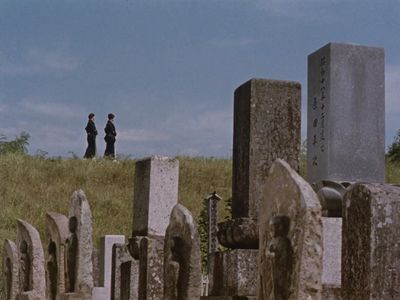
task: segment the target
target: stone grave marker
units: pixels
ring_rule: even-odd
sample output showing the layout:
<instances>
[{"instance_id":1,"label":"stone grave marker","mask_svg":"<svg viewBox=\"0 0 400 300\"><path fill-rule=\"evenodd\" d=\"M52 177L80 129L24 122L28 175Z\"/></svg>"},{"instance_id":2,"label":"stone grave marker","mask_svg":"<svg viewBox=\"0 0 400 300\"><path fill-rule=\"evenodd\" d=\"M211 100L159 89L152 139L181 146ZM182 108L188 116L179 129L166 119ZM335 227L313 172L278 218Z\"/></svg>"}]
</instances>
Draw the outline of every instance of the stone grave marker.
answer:
<instances>
[{"instance_id":1,"label":"stone grave marker","mask_svg":"<svg viewBox=\"0 0 400 300\"><path fill-rule=\"evenodd\" d=\"M68 222L69 232L68 238L66 244L66 262L67 292L61 296L61 299L73 299L92 300L93 281L93 267L92 256L93 252L92 235L92 227L91 212L88 200L82 190L76 190L73 194L71 198L69 210L69 218Z\"/></svg>"},{"instance_id":2,"label":"stone grave marker","mask_svg":"<svg viewBox=\"0 0 400 300\"><path fill-rule=\"evenodd\" d=\"M19 279L18 274L19 268L18 253L17 248L14 242L6 239L3 246L3 272L4 284L6 300L11 300L15 299L17 294L19 291Z\"/></svg>"},{"instance_id":3,"label":"stone grave marker","mask_svg":"<svg viewBox=\"0 0 400 300\"><path fill-rule=\"evenodd\" d=\"M309 182L317 182L321 180L346 181L384 182L385 166L385 120L384 49L351 44L330 43L308 56L308 107L307 140L307 174Z\"/></svg>"},{"instance_id":4,"label":"stone grave marker","mask_svg":"<svg viewBox=\"0 0 400 300\"><path fill-rule=\"evenodd\" d=\"M321 207L317 196L310 185L303 179L283 160L277 159L273 164L269 172L268 178L264 186L264 199L262 203L259 218L260 249L259 254L259 283L257 296L259 300L284 299L290 300L305 299L311 299L316 300L321 299L322 286L321 282L322 268L322 232Z\"/></svg>"},{"instance_id":5,"label":"stone grave marker","mask_svg":"<svg viewBox=\"0 0 400 300\"><path fill-rule=\"evenodd\" d=\"M171 215L169 225L166 232L164 244L164 300L193 300L200 299L201 293L201 264L200 241L196 225L190 212L182 204L177 204L173 209Z\"/></svg>"},{"instance_id":6,"label":"stone grave marker","mask_svg":"<svg viewBox=\"0 0 400 300\"><path fill-rule=\"evenodd\" d=\"M49 300L56 300L59 295L66 292L65 277L65 259L66 241L68 237L68 218L64 215L58 213L50 212L46 214L46 229L48 238L46 256L46 283L47 287L46 290Z\"/></svg>"},{"instance_id":7,"label":"stone grave marker","mask_svg":"<svg viewBox=\"0 0 400 300\"><path fill-rule=\"evenodd\" d=\"M32 225L21 219L17 219L17 236L16 241L18 257L18 261L19 291L16 298L22 300L32 300L45 299L45 295L46 285L45 280L44 257L43 249L39 233Z\"/></svg>"},{"instance_id":8,"label":"stone grave marker","mask_svg":"<svg viewBox=\"0 0 400 300\"><path fill-rule=\"evenodd\" d=\"M342 295L344 300L351 299L400 299L400 227L400 187L383 184L358 183L352 186L346 195L344 204L343 227L342 282Z\"/></svg>"}]
</instances>

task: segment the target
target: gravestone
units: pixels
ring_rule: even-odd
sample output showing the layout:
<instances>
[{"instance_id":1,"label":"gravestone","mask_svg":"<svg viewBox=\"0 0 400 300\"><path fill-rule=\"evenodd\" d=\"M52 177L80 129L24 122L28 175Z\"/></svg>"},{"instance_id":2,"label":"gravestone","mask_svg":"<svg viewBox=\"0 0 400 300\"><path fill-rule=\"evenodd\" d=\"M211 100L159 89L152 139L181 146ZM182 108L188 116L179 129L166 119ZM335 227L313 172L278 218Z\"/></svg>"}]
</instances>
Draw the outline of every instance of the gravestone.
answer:
<instances>
[{"instance_id":1,"label":"gravestone","mask_svg":"<svg viewBox=\"0 0 400 300\"><path fill-rule=\"evenodd\" d=\"M66 258L67 292L61 295L61 299L74 299L91 300L92 298L93 280L93 267L92 256L93 252L92 235L92 227L91 212L88 200L82 190L78 190L73 193L70 201L68 227L69 227L69 235L66 244Z\"/></svg>"},{"instance_id":2,"label":"gravestone","mask_svg":"<svg viewBox=\"0 0 400 300\"><path fill-rule=\"evenodd\" d=\"M164 237L166 229L168 225L171 211L178 201L179 164L178 160L160 156L152 156L152 157L137 161L135 165L134 193L133 216L133 225L132 238L130 238L128 249L133 258L139 262L138 298L141 300L154 300L161 299L163 295L163 263ZM121 283L126 282L125 278L121 278Z\"/></svg>"},{"instance_id":3,"label":"gravestone","mask_svg":"<svg viewBox=\"0 0 400 300\"><path fill-rule=\"evenodd\" d=\"M290 300L305 299L321 299L322 286L321 282L322 268L322 232L321 207L317 196L310 185L303 179L283 160L278 159L273 163L264 187L264 198L260 209L259 222L260 249L259 254L259 283L257 295L259 300L282 299Z\"/></svg>"},{"instance_id":4,"label":"gravestone","mask_svg":"<svg viewBox=\"0 0 400 300\"><path fill-rule=\"evenodd\" d=\"M49 300L56 300L59 295L66 292L65 279L65 259L66 241L68 237L68 218L64 215L58 213L50 212L46 214L46 229L48 238L46 256L46 283L47 287L46 289Z\"/></svg>"},{"instance_id":5,"label":"gravestone","mask_svg":"<svg viewBox=\"0 0 400 300\"><path fill-rule=\"evenodd\" d=\"M18 257L19 271L18 269L19 281L19 290L16 299L25 300L32 300L45 299L45 292L46 288L44 262L44 255L39 233L32 225L20 219L17 219L17 236L16 241Z\"/></svg>"},{"instance_id":6,"label":"gravestone","mask_svg":"<svg viewBox=\"0 0 400 300\"><path fill-rule=\"evenodd\" d=\"M201 264L200 241L196 225L190 212L182 204L177 204L173 209L171 213L169 225L166 232L164 244L164 295L163 299L168 300L193 300L200 299L201 293Z\"/></svg>"},{"instance_id":7,"label":"gravestone","mask_svg":"<svg viewBox=\"0 0 400 300\"><path fill-rule=\"evenodd\" d=\"M179 168L179 164L178 160L160 156L155 156L137 161L135 165L134 194L133 223L133 231L132 236L145 236L149 235L164 236L169 220L169 214L177 201L178 186Z\"/></svg>"},{"instance_id":8,"label":"gravestone","mask_svg":"<svg viewBox=\"0 0 400 300\"><path fill-rule=\"evenodd\" d=\"M114 244L113 248L112 259L112 272L111 283L111 300L134 300L138 299L139 265L139 261L135 259L129 254L128 250L124 244Z\"/></svg>"},{"instance_id":9,"label":"gravestone","mask_svg":"<svg viewBox=\"0 0 400 300\"><path fill-rule=\"evenodd\" d=\"M209 256L211 273L209 275L211 296L228 296L255 297L257 288L257 260L259 243L258 232L258 221L259 205L263 197L264 192L262 188L267 177L269 169L276 158L287 160L293 169L299 171L299 157L301 140L300 131L301 86L298 82L258 79L251 79L235 90L234 99L233 171L232 184L232 220L218 224L218 241L224 246L231 249L230 251L218 252Z\"/></svg>"},{"instance_id":10,"label":"gravestone","mask_svg":"<svg viewBox=\"0 0 400 300\"><path fill-rule=\"evenodd\" d=\"M4 284L6 300L11 300L15 299L17 294L19 291L19 280L18 274L19 268L18 253L17 248L14 242L6 239L3 246L3 272Z\"/></svg>"},{"instance_id":11,"label":"gravestone","mask_svg":"<svg viewBox=\"0 0 400 300\"><path fill-rule=\"evenodd\" d=\"M307 173L309 182L316 182L321 180L383 182L385 171L385 117L384 74L384 49L350 44L329 43L308 56L308 108L307 141Z\"/></svg>"},{"instance_id":12,"label":"gravestone","mask_svg":"<svg viewBox=\"0 0 400 300\"><path fill-rule=\"evenodd\" d=\"M399 251L400 229L400 187L383 184L358 183L352 186L346 195L344 204L343 229L342 280L342 291L343 299L400 299L400 258Z\"/></svg>"}]
</instances>

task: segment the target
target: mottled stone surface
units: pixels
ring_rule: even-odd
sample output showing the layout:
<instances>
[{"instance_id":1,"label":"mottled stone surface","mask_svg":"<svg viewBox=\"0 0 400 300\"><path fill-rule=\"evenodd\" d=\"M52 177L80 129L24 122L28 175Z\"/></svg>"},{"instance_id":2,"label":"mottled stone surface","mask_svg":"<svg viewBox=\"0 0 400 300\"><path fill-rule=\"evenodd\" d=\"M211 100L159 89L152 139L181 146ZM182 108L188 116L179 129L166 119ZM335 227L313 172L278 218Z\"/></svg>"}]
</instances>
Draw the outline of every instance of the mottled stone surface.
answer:
<instances>
[{"instance_id":1,"label":"mottled stone surface","mask_svg":"<svg viewBox=\"0 0 400 300\"><path fill-rule=\"evenodd\" d=\"M172 210L169 224L166 231L164 243L164 295L163 299L168 300L196 300L200 299L201 293L201 265L200 242L196 224L189 210L179 203Z\"/></svg>"},{"instance_id":2,"label":"mottled stone surface","mask_svg":"<svg viewBox=\"0 0 400 300\"><path fill-rule=\"evenodd\" d=\"M256 300L256 297L254 296L203 296L199 299L204 300Z\"/></svg>"},{"instance_id":3,"label":"mottled stone surface","mask_svg":"<svg viewBox=\"0 0 400 300\"><path fill-rule=\"evenodd\" d=\"M341 283L341 268L342 234L342 218L332 218L322 217L323 227L323 269L322 278L323 290L326 285L328 289L340 289Z\"/></svg>"},{"instance_id":4,"label":"mottled stone surface","mask_svg":"<svg viewBox=\"0 0 400 300\"><path fill-rule=\"evenodd\" d=\"M134 259L133 259L125 245L121 244L115 244L113 247L112 259L111 296L111 300L134 300L138 299L138 292L139 270L139 261Z\"/></svg>"},{"instance_id":5,"label":"mottled stone surface","mask_svg":"<svg viewBox=\"0 0 400 300\"><path fill-rule=\"evenodd\" d=\"M52 295L51 287L55 283L57 287L56 294L59 295L66 292L65 287L65 244L68 237L68 218L64 215L58 213L52 212L46 213L46 228L48 241L47 241L46 262L46 287L47 295ZM54 279L51 271L49 270L55 266L51 267L56 262L57 275ZM55 247L55 254L50 254L52 247ZM52 299L51 297L48 298Z\"/></svg>"},{"instance_id":6,"label":"mottled stone surface","mask_svg":"<svg viewBox=\"0 0 400 300\"><path fill-rule=\"evenodd\" d=\"M3 268L4 284L6 299L14 299L19 291L18 272L19 263L18 260L18 251L16 246L14 242L6 239L3 245L3 265L2 263Z\"/></svg>"},{"instance_id":7,"label":"mottled stone surface","mask_svg":"<svg viewBox=\"0 0 400 300\"><path fill-rule=\"evenodd\" d=\"M260 300L278 299L276 293L286 294L287 299L321 299L322 282L321 284L323 246L322 231L321 208L318 198L311 186L283 161L278 159L273 164L269 172L268 178L264 186L264 196L261 207L259 221L260 248L259 253L259 285L257 295ZM283 222L277 222L277 217L281 218ZM283 227L275 227L281 223Z\"/></svg>"},{"instance_id":8,"label":"mottled stone surface","mask_svg":"<svg viewBox=\"0 0 400 300\"><path fill-rule=\"evenodd\" d=\"M218 229L217 234L220 244L228 248L239 249L258 249L259 242L258 239L258 227L257 220L249 218L237 218L222 222L218 224Z\"/></svg>"},{"instance_id":9,"label":"mottled stone surface","mask_svg":"<svg viewBox=\"0 0 400 300\"><path fill-rule=\"evenodd\" d=\"M322 287L323 287L322 292L322 299L325 300L340 300L342 299L341 294L341 287L336 285L323 284Z\"/></svg>"},{"instance_id":10,"label":"mottled stone surface","mask_svg":"<svg viewBox=\"0 0 400 300\"><path fill-rule=\"evenodd\" d=\"M251 79L236 89L234 95L234 121L233 154L232 201L233 218L248 217L257 219L259 204L263 196L262 187L273 161L277 158L287 160L293 169L299 170L299 155L301 139L300 134L301 83L295 82L260 79Z\"/></svg>"},{"instance_id":11,"label":"mottled stone surface","mask_svg":"<svg viewBox=\"0 0 400 300\"><path fill-rule=\"evenodd\" d=\"M400 299L400 257L399 253L400 229L400 187L382 184L363 184L359 183L351 187L345 198L343 224L342 282L342 291L343 299Z\"/></svg>"},{"instance_id":12,"label":"mottled stone surface","mask_svg":"<svg viewBox=\"0 0 400 300\"><path fill-rule=\"evenodd\" d=\"M16 299L45 299L46 284L45 281L44 256L43 249L39 233L32 225L18 218L17 223L17 231L16 246L20 248L18 249L19 271L19 292ZM21 245L26 242L27 248L26 256L27 255L30 264L29 269L29 288L24 290L24 278L22 278L21 270L22 264L24 264L21 251Z\"/></svg>"},{"instance_id":13,"label":"mottled stone surface","mask_svg":"<svg viewBox=\"0 0 400 300\"><path fill-rule=\"evenodd\" d=\"M144 236L148 235L163 236L168 225L170 213L177 202L178 195L179 164L178 160L159 156L152 156L152 157L137 161L135 165L134 194L133 217L133 229L132 236Z\"/></svg>"},{"instance_id":14,"label":"mottled stone surface","mask_svg":"<svg viewBox=\"0 0 400 300\"><path fill-rule=\"evenodd\" d=\"M163 287L164 279L163 264L164 256L163 252L164 246L164 237L144 237L140 239L139 260L139 300L156 300L163 299Z\"/></svg>"},{"instance_id":15,"label":"mottled stone surface","mask_svg":"<svg viewBox=\"0 0 400 300\"><path fill-rule=\"evenodd\" d=\"M330 43L308 56L308 87L307 174L309 182L316 182L322 180L346 181L384 182L385 166L385 118L384 75L384 49L350 44Z\"/></svg>"},{"instance_id":16,"label":"mottled stone surface","mask_svg":"<svg viewBox=\"0 0 400 300\"><path fill-rule=\"evenodd\" d=\"M208 258L210 263L209 278L209 295L214 296L256 296L257 278L257 273L258 265L257 261L258 255L258 250L248 249L233 249L235 250L211 253Z\"/></svg>"},{"instance_id":17,"label":"mottled stone surface","mask_svg":"<svg viewBox=\"0 0 400 300\"><path fill-rule=\"evenodd\" d=\"M83 191L79 190L73 193L70 201L69 216L69 221L72 218L76 218L77 222L77 229L76 229L78 248L76 259L75 291L64 294L62 299L73 299L92 300L92 290L94 285L93 274L93 265L92 256L93 252L92 233L92 225L90 205ZM69 236L69 240L71 240L71 233ZM67 262L67 268L68 266L68 260ZM67 246L68 248L68 241Z\"/></svg>"}]
</instances>

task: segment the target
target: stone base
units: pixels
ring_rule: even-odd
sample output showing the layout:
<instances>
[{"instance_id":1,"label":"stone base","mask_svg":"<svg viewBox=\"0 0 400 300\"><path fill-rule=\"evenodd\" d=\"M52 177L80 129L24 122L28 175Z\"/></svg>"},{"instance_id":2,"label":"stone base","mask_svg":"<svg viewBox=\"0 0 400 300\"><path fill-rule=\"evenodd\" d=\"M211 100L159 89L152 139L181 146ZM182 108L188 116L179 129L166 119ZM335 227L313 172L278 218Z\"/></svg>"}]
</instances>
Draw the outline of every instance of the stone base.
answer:
<instances>
[{"instance_id":1,"label":"stone base","mask_svg":"<svg viewBox=\"0 0 400 300\"><path fill-rule=\"evenodd\" d=\"M325 300L340 300L342 299L341 294L341 288L340 286L328 285L323 285L322 288L322 299Z\"/></svg>"},{"instance_id":2,"label":"stone base","mask_svg":"<svg viewBox=\"0 0 400 300\"><path fill-rule=\"evenodd\" d=\"M233 296L239 299L238 296L244 297L255 296L257 288L258 250L242 249L235 249L235 250L213 253L209 255L210 266L209 275L209 279L210 283L209 288L209 296Z\"/></svg>"},{"instance_id":3,"label":"stone base","mask_svg":"<svg viewBox=\"0 0 400 300\"><path fill-rule=\"evenodd\" d=\"M218 229L217 233L218 239L221 245L228 248L235 249L258 249L259 245L257 221L253 219L249 218L236 218L222 222L218 224Z\"/></svg>"},{"instance_id":4,"label":"stone base","mask_svg":"<svg viewBox=\"0 0 400 300\"><path fill-rule=\"evenodd\" d=\"M204 300L256 300L256 297L254 296L203 296L199 299Z\"/></svg>"},{"instance_id":5,"label":"stone base","mask_svg":"<svg viewBox=\"0 0 400 300\"><path fill-rule=\"evenodd\" d=\"M322 217L323 227L323 265L322 280L322 284L328 286L335 286L340 288L341 284L341 268L342 234L342 218L332 218Z\"/></svg>"}]
</instances>

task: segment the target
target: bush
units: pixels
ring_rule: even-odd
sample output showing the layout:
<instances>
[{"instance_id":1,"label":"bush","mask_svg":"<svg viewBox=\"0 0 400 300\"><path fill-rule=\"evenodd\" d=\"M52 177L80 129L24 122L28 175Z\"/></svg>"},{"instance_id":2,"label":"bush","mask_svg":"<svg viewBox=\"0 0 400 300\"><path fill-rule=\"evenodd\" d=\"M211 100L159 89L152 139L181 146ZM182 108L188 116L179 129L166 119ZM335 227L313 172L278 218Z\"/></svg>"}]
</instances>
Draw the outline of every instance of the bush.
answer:
<instances>
[{"instance_id":1,"label":"bush","mask_svg":"<svg viewBox=\"0 0 400 300\"><path fill-rule=\"evenodd\" d=\"M14 140L8 141L7 137L3 135L0 135L0 154L26 154L28 150L27 151L27 147L29 144L29 139L30 135L26 132L21 132L19 136L17 136Z\"/></svg>"},{"instance_id":2,"label":"bush","mask_svg":"<svg viewBox=\"0 0 400 300\"><path fill-rule=\"evenodd\" d=\"M393 142L389 147L388 152L387 154L390 161L395 162L400 162L400 130L398 130Z\"/></svg>"}]
</instances>

